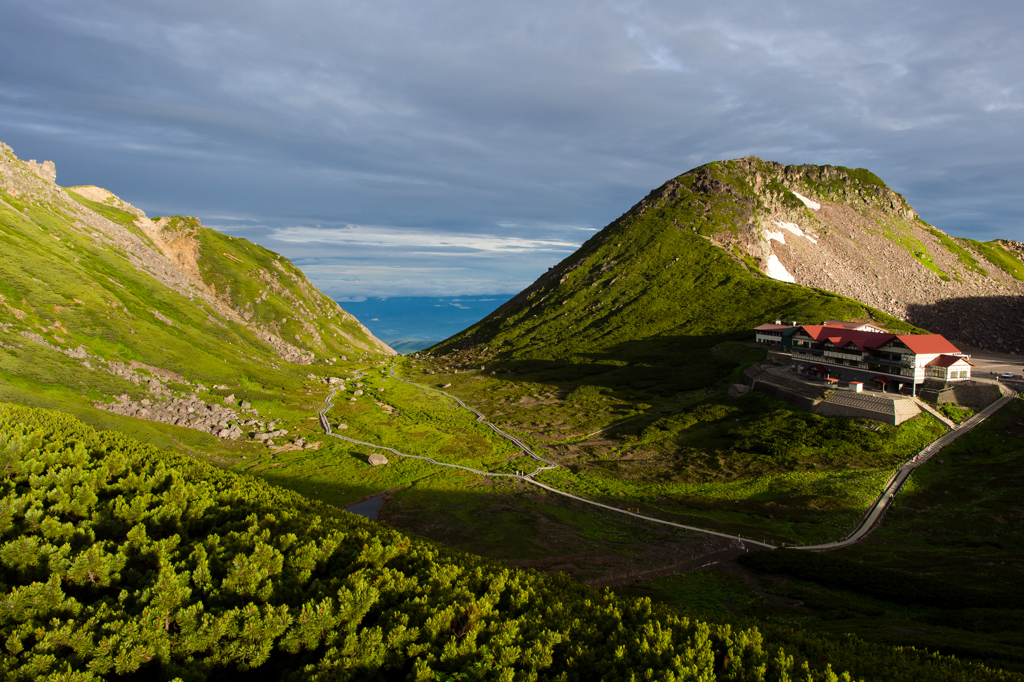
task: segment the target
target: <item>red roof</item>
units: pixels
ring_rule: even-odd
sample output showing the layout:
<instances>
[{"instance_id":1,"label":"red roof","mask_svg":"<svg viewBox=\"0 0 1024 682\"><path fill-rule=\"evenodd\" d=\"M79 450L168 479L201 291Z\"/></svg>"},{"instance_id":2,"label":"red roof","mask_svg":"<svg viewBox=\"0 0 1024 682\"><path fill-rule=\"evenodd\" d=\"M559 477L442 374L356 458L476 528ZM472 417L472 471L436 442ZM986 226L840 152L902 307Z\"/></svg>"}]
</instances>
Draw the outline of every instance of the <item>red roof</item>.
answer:
<instances>
[{"instance_id":1,"label":"red roof","mask_svg":"<svg viewBox=\"0 0 1024 682\"><path fill-rule=\"evenodd\" d=\"M958 362L963 361L970 365L970 363L965 356L941 355L926 363L930 366L950 367Z\"/></svg>"},{"instance_id":2,"label":"red roof","mask_svg":"<svg viewBox=\"0 0 1024 682\"><path fill-rule=\"evenodd\" d=\"M893 339L895 335L833 327L827 327L823 325L806 325L801 328L817 341L827 340L839 347L843 347L852 343L861 350L878 347Z\"/></svg>"},{"instance_id":3,"label":"red roof","mask_svg":"<svg viewBox=\"0 0 1024 682\"><path fill-rule=\"evenodd\" d=\"M823 325L805 325L800 328L816 341L828 341L839 348L852 344L861 350L879 348L894 339L898 339L908 348L917 354L948 353L955 354L961 352L953 344L940 335L897 335L886 333L853 330L840 327L831 327Z\"/></svg>"},{"instance_id":4,"label":"red roof","mask_svg":"<svg viewBox=\"0 0 1024 682\"><path fill-rule=\"evenodd\" d=\"M930 335L899 335L899 339L909 348L917 354L946 353L959 353L960 350L942 336L935 334Z\"/></svg>"}]
</instances>

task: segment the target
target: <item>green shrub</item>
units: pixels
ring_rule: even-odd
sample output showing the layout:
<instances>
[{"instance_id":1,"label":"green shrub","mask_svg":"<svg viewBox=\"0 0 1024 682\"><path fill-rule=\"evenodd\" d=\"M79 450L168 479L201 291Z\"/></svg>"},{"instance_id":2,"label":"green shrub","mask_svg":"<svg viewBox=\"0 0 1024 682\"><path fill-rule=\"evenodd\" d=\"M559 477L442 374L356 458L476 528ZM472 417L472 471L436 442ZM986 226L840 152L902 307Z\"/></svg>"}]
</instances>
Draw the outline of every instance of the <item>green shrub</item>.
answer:
<instances>
[{"instance_id":1,"label":"green shrub","mask_svg":"<svg viewBox=\"0 0 1024 682\"><path fill-rule=\"evenodd\" d=\"M574 389L567 395L566 400L573 403L599 399L602 395L598 387L591 385L583 385Z\"/></svg>"},{"instance_id":2,"label":"green shrub","mask_svg":"<svg viewBox=\"0 0 1024 682\"><path fill-rule=\"evenodd\" d=\"M497 566L471 556L450 553L336 509L181 456L162 452L114 432L97 432L61 413L0 405L0 676L7 680L224 679L252 669L263 679L298 680L436 679L565 680L634 680L639 670L648 679L785 680L795 669L793 658L763 642L759 632L694 621L653 605L648 599L620 599L569 580ZM800 680L836 680L830 671L813 672L804 664Z\"/></svg>"}]
</instances>

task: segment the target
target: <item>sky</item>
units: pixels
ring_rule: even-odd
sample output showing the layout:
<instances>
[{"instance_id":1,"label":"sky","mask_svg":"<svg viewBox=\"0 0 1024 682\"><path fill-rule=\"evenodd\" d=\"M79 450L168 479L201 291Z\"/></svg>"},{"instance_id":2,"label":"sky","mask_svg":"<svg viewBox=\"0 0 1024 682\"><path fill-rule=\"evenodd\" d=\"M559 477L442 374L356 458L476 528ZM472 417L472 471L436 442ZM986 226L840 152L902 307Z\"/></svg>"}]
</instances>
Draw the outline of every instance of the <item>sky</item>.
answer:
<instances>
[{"instance_id":1,"label":"sky","mask_svg":"<svg viewBox=\"0 0 1024 682\"><path fill-rule=\"evenodd\" d=\"M22 158L55 161L60 185L96 184L154 215L195 214L206 225L255 241L294 260L324 292L341 299L400 296L477 296L517 292L666 180L708 161L754 155L777 161L868 167L905 196L926 220L959 237L1024 239L1024 90L1024 15L1018 2L720 0L716 2L564 0L470 1L164 0L0 0L0 137Z\"/></svg>"}]
</instances>

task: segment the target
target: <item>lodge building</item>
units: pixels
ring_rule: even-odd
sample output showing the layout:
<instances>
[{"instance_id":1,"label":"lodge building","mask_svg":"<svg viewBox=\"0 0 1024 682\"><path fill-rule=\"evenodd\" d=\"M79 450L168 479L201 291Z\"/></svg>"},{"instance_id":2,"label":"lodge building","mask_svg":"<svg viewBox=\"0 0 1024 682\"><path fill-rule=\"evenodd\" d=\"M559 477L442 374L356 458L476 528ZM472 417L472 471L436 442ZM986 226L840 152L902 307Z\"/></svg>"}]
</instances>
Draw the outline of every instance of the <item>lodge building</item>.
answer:
<instances>
[{"instance_id":1,"label":"lodge building","mask_svg":"<svg viewBox=\"0 0 1024 682\"><path fill-rule=\"evenodd\" d=\"M876 390L897 391L907 388L916 394L916 387L929 379L945 382L970 380L972 365L969 358L941 335L896 335L869 324L829 321L821 325L785 325L778 319L775 324L766 324L755 328L755 341L790 352L793 371L801 375L837 382L865 385Z\"/></svg>"}]
</instances>

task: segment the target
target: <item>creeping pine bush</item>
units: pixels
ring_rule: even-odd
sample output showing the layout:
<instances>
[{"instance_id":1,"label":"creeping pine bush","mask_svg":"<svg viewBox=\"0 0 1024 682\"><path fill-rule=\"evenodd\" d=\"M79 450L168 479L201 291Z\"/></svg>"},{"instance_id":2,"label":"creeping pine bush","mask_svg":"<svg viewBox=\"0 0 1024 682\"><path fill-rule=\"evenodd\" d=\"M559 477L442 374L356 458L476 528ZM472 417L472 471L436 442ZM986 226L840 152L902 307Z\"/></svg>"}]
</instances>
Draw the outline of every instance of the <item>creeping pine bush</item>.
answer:
<instances>
[{"instance_id":1,"label":"creeping pine bush","mask_svg":"<svg viewBox=\"0 0 1024 682\"><path fill-rule=\"evenodd\" d=\"M589 385L583 385L574 389L567 395L566 400L572 403L577 403L600 398L602 394L600 390L597 386Z\"/></svg>"},{"instance_id":2,"label":"creeping pine bush","mask_svg":"<svg viewBox=\"0 0 1024 682\"><path fill-rule=\"evenodd\" d=\"M61 413L0 404L0 678L14 681L132 679L194 681L245 677L280 680L598 680L839 680L826 666L819 672L765 643L758 632L699 622L656 607L648 600L619 599L558 576L546 576L491 564L472 556L453 553L255 479L229 473L179 455L163 452L115 432L98 432Z\"/></svg>"}]
</instances>

